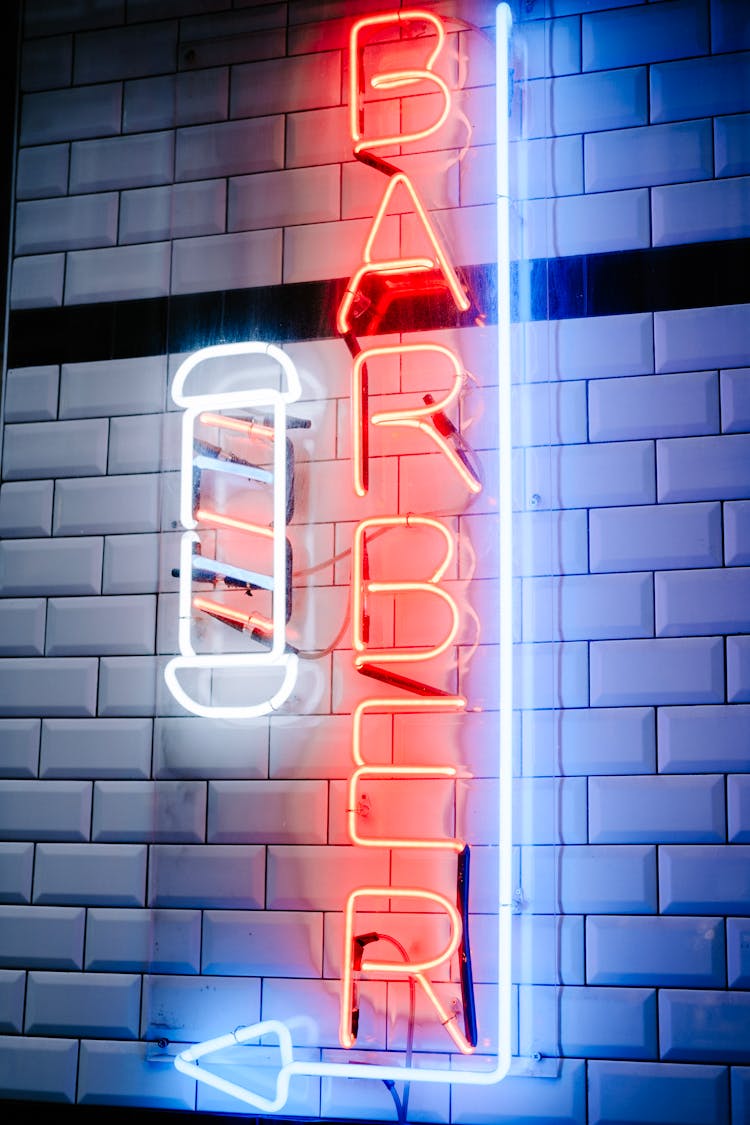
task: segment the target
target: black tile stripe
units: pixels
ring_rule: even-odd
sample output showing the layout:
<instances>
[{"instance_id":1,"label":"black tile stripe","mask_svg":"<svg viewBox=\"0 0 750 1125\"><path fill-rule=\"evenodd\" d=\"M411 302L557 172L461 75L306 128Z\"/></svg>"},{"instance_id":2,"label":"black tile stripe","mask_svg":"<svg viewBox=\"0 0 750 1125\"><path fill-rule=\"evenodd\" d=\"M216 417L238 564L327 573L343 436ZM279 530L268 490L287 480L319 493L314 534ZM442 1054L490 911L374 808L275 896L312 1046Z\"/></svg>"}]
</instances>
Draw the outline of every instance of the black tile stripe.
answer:
<instances>
[{"instance_id":1,"label":"black tile stripe","mask_svg":"<svg viewBox=\"0 0 750 1125\"><path fill-rule=\"evenodd\" d=\"M347 279L330 280L139 300L97 303L49 309L15 310L9 315L9 367L112 359L190 351L221 341L261 339L279 343L335 337L335 316ZM653 249L527 261L512 264L514 320L550 320L723 305L750 302L750 238ZM450 299L431 299L429 303L400 301L383 324L381 331L413 330L473 324L479 312L488 324L494 321L495 265L465 267L462 271L476 306L466 314L457 314Z\"/></svg>"}]
</instances>

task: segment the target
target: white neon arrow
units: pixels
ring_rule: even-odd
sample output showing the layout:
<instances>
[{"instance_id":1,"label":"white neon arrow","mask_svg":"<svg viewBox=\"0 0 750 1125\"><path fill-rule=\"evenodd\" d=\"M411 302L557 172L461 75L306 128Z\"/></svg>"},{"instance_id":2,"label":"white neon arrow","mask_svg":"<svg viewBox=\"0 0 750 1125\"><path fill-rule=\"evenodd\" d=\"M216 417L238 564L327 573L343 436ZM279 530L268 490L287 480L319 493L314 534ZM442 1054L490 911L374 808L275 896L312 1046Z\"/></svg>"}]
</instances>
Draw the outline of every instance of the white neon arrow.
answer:
<instances>
[{"instance_id":1,"label":"white neon arrow","mask_svg":"<svg viewBox=\"0 0 750 1125\"><path fill-rule=\"evenodd\" d=\"M279 1111L287 1103L291 1078L296 1074L309 1077L358 1078L398 1081L434 1082L469 1085L493 1085L504 1077L510 1067L510 1052L507 1042L492 1070L455 1070L431 1068L409 1068L390 1065L301 1061L294 1061L291 1033L287 1024L277 1020L266 1020L188 1048L175 1057L174 1065L182 1073L207 1084L256 1108L271 1113ZM277 1075L275 1097L271 1099L227 1079L198 1064L200 1060L229 1047L255 1041L268 1034L275 1034L278 1038L281 1065ZM264 1075L269 1072L264 1066Z\"/></svg>"}]
</instances>

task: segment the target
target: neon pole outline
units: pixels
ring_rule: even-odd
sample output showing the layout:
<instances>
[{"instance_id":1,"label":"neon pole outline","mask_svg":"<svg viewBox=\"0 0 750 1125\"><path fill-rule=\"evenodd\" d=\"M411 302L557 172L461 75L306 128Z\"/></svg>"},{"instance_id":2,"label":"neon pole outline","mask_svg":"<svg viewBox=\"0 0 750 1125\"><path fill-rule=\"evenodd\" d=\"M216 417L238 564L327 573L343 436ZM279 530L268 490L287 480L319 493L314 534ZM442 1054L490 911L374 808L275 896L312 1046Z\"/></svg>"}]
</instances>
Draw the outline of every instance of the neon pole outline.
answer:
<instances>
[{"instance_id":1,"label":"neon pole outline","mask_svg":"<svg viewBox=\"0 0 750 1125\"><path fill-rule=\"evenodd\" d=\"M164 670L166 684L175 699L190 712L204 717L223 718L250 718L267 714L281 707L293 690L298 675L298 657L286 649L286 580L279 577L286 575L286 493L287 487L286 436L286 406L301 395L299 375L290 357L277 346L261 342L244 342L210 346L193 353L178 368L172 384L172 400L183 409L180 496L180 519L185 529L180 546L180 570L178 639L180 654L169 661ZM194 511L193 484L194 432L200 414L253 407L265 409L273 414L273 518L272 527L274 591L272 614L273 628L270 647L262 652L214 654L196 654L191 638L192 610L192 556L198 522ZM287 386L282 392L267 386L251 386L241 391L189 394L184 390L188 377L203 363L216 358L266 356L280 365ZM279 685L266 698L240 705L205 704L192 697L178 677L182 672L225 671L265 672L270 670L279 675Z\"/></svg>"},{"instance_id":2,"label":"neon pole outline","mask_svg":"<svg viewBox=\"0 0 750 1125\"><path fill-rule=\"evenodd\" d=\"M500 728L499 760L500 768L500 852L498 932L498 1051L491 1070L393 1066L389 1064L295 1060L289 1026L280 1020L266 1020L185 1049L173 1060L177 1070L264 1112L275 1113L284 1107L288 1100L290 1080L295 1076L419 1082L454 1085L492 1086L506 1076L511 1062L511 1013L510 930L512 908L511 831L511 799L513 707L512 634L512 528L510 392L511 371L509 338L510 320L509 256L508 113L509 84L508 53L512 18L509 4L499 3L496 10L496 57L498 246L498 318L500 394L498 422L501 465L499 501L501 536ZM275 1098L268 1098L198 1066L199 1060L235 1044L248 1043L268 1034L278 1035L281 1064L277 1076ZM412 698L408 701L412 707L423 702Z\"/></svg>"}]
</instances>

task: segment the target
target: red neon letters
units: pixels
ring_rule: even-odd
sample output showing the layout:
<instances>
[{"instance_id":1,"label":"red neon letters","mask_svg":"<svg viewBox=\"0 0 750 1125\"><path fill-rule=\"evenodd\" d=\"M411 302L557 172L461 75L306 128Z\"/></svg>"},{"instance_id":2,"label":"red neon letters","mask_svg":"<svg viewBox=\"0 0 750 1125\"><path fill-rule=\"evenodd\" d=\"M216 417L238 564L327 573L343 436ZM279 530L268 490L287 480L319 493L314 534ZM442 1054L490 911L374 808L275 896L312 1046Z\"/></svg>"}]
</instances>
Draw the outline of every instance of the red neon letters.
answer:
<instances>
[{"instance_id":1,"label":"red neon letters","mask_svg":"<svg viewBox=\"0 0 750 1125\"><path fill-rule=\"evenodd\" d=\"M409 177L370 152L374 149L408 144L431 135L446 121L451 107L451 92L435 67L446 37L441 19L425 11L410 10L359 19L350 35L350 129L354 155L389 177L362 251L362 262L350 280L338 310L337 327L352 353L351 397L353 484L357 497L368 494L369 427L398 427L420 431L427 441L427 451L438 449L466 489L467 499L481 491L481 483L463 452L458 426L446 414L456 409L466 373L459 356L450 348L434 342L361 348L356 338L356 310L361 291L375 280L395 293L406 277L411 298L435 289L435 271L443 288L448 290L457 309L465 311L472 304ZM463 714L467 700L391 670L390 665L418 667L449 653L457 640L461 608L442 583L455 555L454 532L435 515L397 513L364 519L356 527L353 540L351 590L353 663L357 671L408 693L391 697L366 699L353 711L351 747L353 768L347 785L347 830L350 843L363 848L416 849L467 857L467 845L455 833L411 834L407 831L367 832L360 811L363 782L375 785L382 781L443 779L449 785L459 774L453 765L368 762L364 719L372 713L395 715L408 712ZM360 975L413 980L427 997L436 1017L461 1053L472 1053L477 1043L472 999L463 974L464 1029L459 1025L458 1012L447 1008L428 975L457 955L464 962L469 958L461 904L457 905L440 892L423 886L359 886L346 900L339 1041L348 1049L356 1043L359 1016L356 985ZM364 956L365 945L378 940L378 934L357 935L357 912L366 910L365 900L407 900L414 911L446 914L451 929L448 943L433 956L397 961ZM369 413L367 364L389 355L423 358L435 367L438 391L415 406ZM425 129L391 135L368 134L364 99L367 90L411 90L426 82L441 94L442 110ZM372 575L368 539L395 529L418 529L437 538L440 563L418 581ZM371 626L381 604L392 607L397 620L405 597L425 598L439 639L421 646L371 644ZM367 34L389 28L427 27L429 51L418 66L368 72ZM395 191L405 191L418 221L424 254L378 259L373 248ZM425 39L418 39L414 49L422 49Z\"/></svg>"}]
</instances>

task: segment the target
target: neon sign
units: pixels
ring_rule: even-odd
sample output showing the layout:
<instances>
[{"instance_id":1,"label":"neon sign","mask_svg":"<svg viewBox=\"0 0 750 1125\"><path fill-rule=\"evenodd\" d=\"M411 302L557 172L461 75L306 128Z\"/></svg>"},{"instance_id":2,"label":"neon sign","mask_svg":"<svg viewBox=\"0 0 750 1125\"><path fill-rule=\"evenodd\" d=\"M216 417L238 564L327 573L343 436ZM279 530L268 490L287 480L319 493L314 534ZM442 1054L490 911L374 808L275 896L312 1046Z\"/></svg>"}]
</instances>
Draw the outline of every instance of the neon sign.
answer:
<instances>
[{"instance_id":1,"label":"neon sign","mask_svg":"<svg viewBox=\"0 0 750 1125\"><path fill-rule=\"evenodd\" d=\"M357 885L342 898L343 936L339 952L338 1037L345 1059L295 1057L290 1023L272 1018L183 1050L174 1061L179 1070L265 1113L285 1107L294 1075L406 1082L490 1085L505 1076L510 1065L511 765L512 706L511 507L507 136L509 7L501 3L497 12L499 413L497 509L500 517L500 600L499 741L495 756L499 798L494 814L499 873L494 884L497 937L494 949L495 1001L479 1016L475 997L469 931L471 845L459 828L457 787L462 779L455 763L414 760L391 745L385 760L368 735L368 718L386 716L393 732L398 721L413 716L471 722L471 692L459 692L445 670L468 614L464 596L449 585L456 564L456 523L463 505L445 513L390 511L358 520L351 541L351 667L376 685L353 708L350 731L351 768L346 783L345 831L351 847L441 859L453 870L451 891L418 878ZM462 432L458 408L468 373L458 351L435 340L363 347L360 338L377 330L389 308L405 296L414 302L439 289L462 314L473 304L410 177L373 151L426 138L449 120L453 94L436 68L446 41L445 24L434 13L413 9L357 19L350 32L349 125L353 156L383 173L387 181L356 268L337 311L336 327L351 353L351 482L355 496L364 500L370 489L370 432L416 431L425 451L439 454L468 503L483 493L482 471ZM285 531L293 498L287 471L285 406L299 395L299 381L289 358L271 345L235 345L276 359L286 377L286 392L250 391L247 397L183 394L185 378L213 349L195 354L180 369L173 398L184 410L182 521L185 528L180 563L180 656L169 664L167 680L176 697L197 714L244 718L281 708L293 688L298 663L284 630L289 610L291 565ZM417 988L438 1035L444 1036L443 1061L414 1056L410 1034L401 1060L362 1059L356 1045L370 1014L360 1009L359 994L369 979L409 987L412 1032ZM428 831L404 818L390 827L368 821L365 787L429 783L453 787L451 824L437 816ZM282 683L276 692L238 709L198 703L178 684L177 671L227 668L281 672ZM422 92L425 82L440 94L440 109L426 129L389 135L368 132L366 91ZM370 410L371 371L385 357L422 361L434 374L434 386L417 406ZM271 1095L216 1072L208 1061L231 1045L266 1042L269 1035L278 1041L279 1063ZM274 512L269 526L241 516L195 490L196 471L252 481L271 490ZM202 529L239 531L251 545L265 539L273 544L273 572L270 576L229 561L208 558L194 549ZM419 65L367 74L365 49L373 36L388 28L426 31L414 42L426 54ZM397 191L405 193L425 250L419 254L378 258L377 237ZM189 623L196 612L253 638L260 652L222 655L195 653ZM399 557L371 549L377 537L414 532L430 542L430 563L417 578L391 572ZM272 451L272 470L249 454L230 462L204 446L195 426L234 433L245 443L265 442ZM193 592L194 582L242 586L271 596L265 613ZM386 921L410 912L425 917L425 939L409 950L385 928L362 929L374 912ZM398 623L406 604L428 606L429 636L420 644L382 626L390 613Z\"/></svg>"},{"instance_id":2,"label":"neon sign","mask_svg":"<svg viewBox=\"0 0 750 1125\"><path fill-rule=\"evenodd\" d=\"M287 435L287 405L300 397L298 372L287 354L273 344L247 343L209 346L189 356L178 369L172 387L173 402L183 409L181 466L180 519L184 530L180 546L179 585L179 654L165 667L165 680L176 701L196 715L218 718L253 718L277 709L288 699L297 679L298 657L287 647L286 626L290 609L291 553L285 532L293 501L293 474ZM212 529L225 527L241 533L246 540L249 557L258 538L272 543L272 574L264 574L206 555L204 543L212 538ZM224 495L235 481L253 485L269 494L271 527L236 518L206 506L205 494L212 490ZM222 705L189 690L179 677L184 673L220 675L247 673L249 702L239 705ZM186 393L185 386L190 375L227 360L243 363L244 388L216 393ZM196 610L199 619L209 617L256 640L255 651L226 652L226 634L222 632L217 651L196 652ZM287 384L283 392L263 383L259 387L253 375L253 363L269 359L279 366ZM225 431L241 435L247 447L246 456L228 454L205 436ZM247 612L232 603L233 597L265 590L270 606L266 612ZM212 599L194 594L195 585L222 587L222 596ZM241 415L248 411L258 411L260 419ZM256 462L270 459L270 469ZM252 695L255 684L260 688L256 699ZM259 444L267 447L260 452L252 447Z\"/></svg>"}]
</instances>

